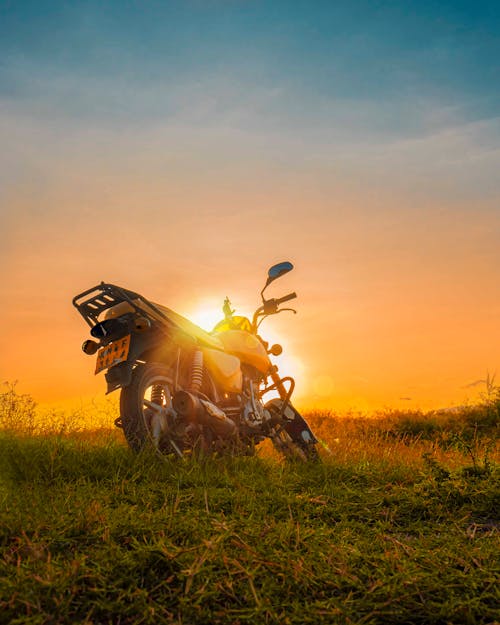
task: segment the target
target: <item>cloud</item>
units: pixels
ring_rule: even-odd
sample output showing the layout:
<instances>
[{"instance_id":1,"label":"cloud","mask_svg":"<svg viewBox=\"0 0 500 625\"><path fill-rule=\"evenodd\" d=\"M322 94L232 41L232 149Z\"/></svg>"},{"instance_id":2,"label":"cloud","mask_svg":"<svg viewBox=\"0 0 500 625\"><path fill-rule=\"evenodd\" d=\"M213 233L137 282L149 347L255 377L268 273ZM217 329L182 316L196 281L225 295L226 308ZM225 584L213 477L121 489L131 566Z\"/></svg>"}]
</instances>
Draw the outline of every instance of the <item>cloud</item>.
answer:
<instances>
[{"instance_id":1,"label":"cloud","mask_svg":"<svg viewBox=\"0 0 500 625\"><path fill-rule=\"evenodd\" d=\"M332 201L346 193L362 196L369 192L377 205L398 198L407 206L448 202L495 201L500 193L500 117L471 121L463 105L446 103L422 94L417 98L390 100L353 100L300 93L285 81L272 85L263 81L247 82L247 77L220 71L194 78L177 78L174 82L130 81L119 75L111 79L44 69L29 61L16 58L10 65L10 74L25 77L23 89L12 95L0 97L0 130L3 148L0 158L0 184L4 207L11 203L6 199L32 192L42 199L56 182L85 195L87 180L92 178L94 187L112 187L125 178L127 187L148 185L163 194L166 187L195 180L200 189L218 184L220 188L243 192L257 177L262 192L283 185L331 194ZM43 202L33 202L33 207L45 210Z\"/></svg>"}]
</instances>

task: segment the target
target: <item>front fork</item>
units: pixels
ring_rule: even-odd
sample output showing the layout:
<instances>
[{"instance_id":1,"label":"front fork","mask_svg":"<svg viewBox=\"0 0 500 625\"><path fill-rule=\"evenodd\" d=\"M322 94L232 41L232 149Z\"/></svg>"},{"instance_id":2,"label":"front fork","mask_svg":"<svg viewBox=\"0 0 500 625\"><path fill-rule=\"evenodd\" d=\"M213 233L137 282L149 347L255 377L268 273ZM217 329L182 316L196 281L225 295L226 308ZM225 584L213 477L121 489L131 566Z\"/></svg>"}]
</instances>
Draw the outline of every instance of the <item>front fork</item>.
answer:
<instances>
[{"instance_id":1,"label":"front fork","mask_svg":"<svg viewBox=\"0 0 500 625\"><path fill-rule=\"evenodd\" d=\"M292 377L288 377L282 378L278 375L277 371L277 367L273 367L270 375L273 383L272 387L268 390L275 388L278 392L282 401L282 406L279 417L282 418L285 413L286 408L290 405L290 399L294 390L295 386L295 381ZM287 390L284 383L289 381L289 387Z\"/></svg>"},{"instance_id":2,"label":"front fork","mask_svg":"<svg viewBox=\"0 0 500 625\"><path fill-rule=\"evenodd\" d=\"M274 418L286 431L290 436L294 442L302 446L305 445L314 444L318 442L306 420L302 416L290 403L291 396L295 387L295 383L294 379L290 377L280 378L277 372L277 368L273 368L270 375L274 384L266 390L276 389L280 396L280 400L271 400L275 414ZM285 388L285 382L289 382L289 388Z\"/></svg>"}]
</instances>

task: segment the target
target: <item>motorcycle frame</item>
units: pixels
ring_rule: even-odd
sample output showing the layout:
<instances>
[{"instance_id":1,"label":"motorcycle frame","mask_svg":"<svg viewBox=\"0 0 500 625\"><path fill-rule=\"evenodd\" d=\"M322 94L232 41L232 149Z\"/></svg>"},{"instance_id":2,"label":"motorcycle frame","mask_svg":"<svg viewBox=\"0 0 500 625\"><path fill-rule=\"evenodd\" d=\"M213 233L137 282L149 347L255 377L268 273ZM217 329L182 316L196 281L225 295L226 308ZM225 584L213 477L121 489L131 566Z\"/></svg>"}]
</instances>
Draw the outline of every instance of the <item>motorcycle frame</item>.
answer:
<instances>
[{"instance_id":1,"label":"motorcycle frame","mask_svg":"<svg viewBox=\"0 0 500 625\"><path fill-rule=\"evenodd\" d=\"M151 323L156 323L157 319L155 318L145 310L136 304L135 300L139 300L154 311L168 325L173 325L172 323L160 309L151 302L138 293L119 287L110 283L101 282L98 286L89 289L75 296L72 301L73 304L91 328L98 323L98 319L101 314L110 308L123 302L127 302L140 316L147 317ZM90 298L86 296L93 294ZM88 299L81 301L85 297Z\"/></svg>"},{"instance_id":2,"label":"motorcycle frame","mask_svg":"<svg viewBox=\"0 0 500 625\"><path fill-rule=\"evenodd\" d=\"M177 326L152 302L138 293L110 283L101 283L75 296L72 302L91 329L99 322L99 318L107 310L123 302L127 302L138 316L147 318L151 325L150 331L135 333L130 327L131 341L127 360L110 367L105 374L107 385L107 394L130 384L134 366L144 360L154 360L175 368L174 390L178 390L182 356L185 350L191 352L199 346L196 339L183 331ZM263 389L262 394L276 389L283 401L281 417L289 404L296 382L290 377L281 378L277 372L277 368L273 367L269 374L274 384ZM100 340L100 346L104 347L118 336ZM290 388L286 389L285 382L290 382ZM147 309L151 309L156 315L151 314ZM145 305L146 309L140 306L138 302ZM149 353L153 358L144 357ZM133 317L134 313L126 313Z\"/></svg>"},{"instance_id":3,"label":"motorcycle frame","mask_svg":"<svg viewBox=\"0 0 500 625\"><path fill-rule=\"evenodd\" d=\"M107 394L115 390L129 386L132 380L132 374L135 367L149 360L163 363L174 370L173 391L177 391L180 387L181 370L188 366L189 360L195 350L201 347L197 339L186 333L167 317L155 304L138 293L110 283L101 282L98 286L89 289L75 296L71 302L92 329L99 321L99 317L107 310L123 302L128 303L134 312L129 312L124 315L130 322L129 327L124 329L124 337L128 331L131 336L129 351L126 360L111 367L106 371ZM274 418L276 427L290 428L284 417L287 407L292 405L290 401L295 385L294 379L290 377L279 377L277 367L273 366L262 381L270 377L273 382L255 394L259 400L269 391L277 390L281 400L280 412ZM150 324L149 330L141 332L134 331L132 323L134 317L147 318ZM307 428L313 440L317 441L306 421L294 409L301 428ZM100 348L105 346L121 336L100 339ZM253 331L257 335L257 314L262 308L257 310L254 316ZM216 387L212 385L216 403L219 399ZM145 305L146 309L140 306L138 302ZM286 381L290 384L289 389L285 385Z\"/></svg>"}]
</instances>

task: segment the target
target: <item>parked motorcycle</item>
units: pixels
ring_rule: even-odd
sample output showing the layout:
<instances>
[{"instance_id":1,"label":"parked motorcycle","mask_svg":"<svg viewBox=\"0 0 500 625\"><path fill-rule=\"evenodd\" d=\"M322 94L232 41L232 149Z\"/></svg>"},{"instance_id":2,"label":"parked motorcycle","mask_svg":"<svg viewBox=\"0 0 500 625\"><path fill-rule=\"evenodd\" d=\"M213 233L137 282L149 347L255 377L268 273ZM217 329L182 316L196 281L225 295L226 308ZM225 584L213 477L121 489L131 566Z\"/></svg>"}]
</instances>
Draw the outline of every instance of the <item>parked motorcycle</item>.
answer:
<instances>
[{"instance_id":1,"label":"parked motorcycle","mask_svg":"<svg viewBox=\"0 0 500 625\"><path fill-rule=\"evenodd\" d=\"M236 315L227 297L223 307L224 318L210 334L167 307L154 303L138 293L104 282L76 296L72 302L90 327L91 338L83 342L82 349L87 355L97 354L95 373L106 371L107 393L120 389L120 416L114 424L122 428L129 446L136 452L151 444L161 453L173 453L181 457L194 453L253 453L257 444L267 438L287 457L308 460L318 460L317 440L306 421L290 403L295 384L293 378L280 376L270 357L282 354L282 346L275 344L270 346L258 333L260 325L267 316L294 309L279 306L297 297L295 292L280 298L265 298L264 293L269 284L294 268L290 262L283 262L271 267L261 295L262 303L255 312L251 322L247 317Z\"/></svg>"}]
</instances>

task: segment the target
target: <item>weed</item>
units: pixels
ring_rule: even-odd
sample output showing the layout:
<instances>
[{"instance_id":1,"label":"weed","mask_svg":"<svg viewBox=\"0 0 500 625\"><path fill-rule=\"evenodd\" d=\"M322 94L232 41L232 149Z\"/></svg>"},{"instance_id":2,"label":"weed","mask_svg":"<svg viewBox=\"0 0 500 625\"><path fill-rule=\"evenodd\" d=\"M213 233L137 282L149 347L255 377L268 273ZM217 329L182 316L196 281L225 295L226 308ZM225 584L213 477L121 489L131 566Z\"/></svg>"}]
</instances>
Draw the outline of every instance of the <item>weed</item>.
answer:
<instances>
[{"instance_id":1,"label":"weed","mask_svg":"<svg viewBox=\"0 0 500 625\"><path fill-rule=\"evenodd\" d=\"M442 482L449 479L451 475L449 470L444 467L434 458L430 452L424 452L422 455L423 460L426 467L430 473L438 482Z\"/></svg>"},{"instance_id":2,"label":"weed","mask_svg":"<svg viewBox=\"0 0 500 625\"><path fill-rule=\"evenodd\" d=\"M19 394L16 389L17 382L10 383L4 381L3 386L5 390L0 393L0 429L19 432L23 432L27 434L33 434L35 430L35 424L37 405L33 398L28 394Z\"/></svg>"},{"instance_id":3,"label":"weed","mask_svg":"<svg viewBox=\"0 0 500 625\"><path fill-rule=\"evenodd\" d=\"M308 414L314 429L331 451L321 464L301 465L282 463L264 447L257 457L224 457L181 461L148 453L133 455L119 438L104 430L85 432L79 425L45 429L33 404L8 387L9 398L0 404L0 419L26 402L28 430L6 426L0 434L0 623L190 624L211 623L222 625L253 623L281 624L362 623L366 625L425 623L437 624L493 624L498 614L498 582L499 475L492 423L483 429L479 420L472 439L470 415L431 415L433 426L424 427L425 414L390 413L371 419L362 415Z\"/></svg>"}]
</instances>

